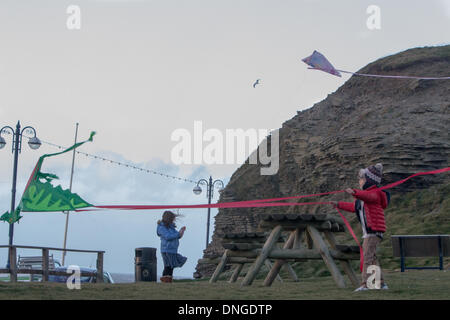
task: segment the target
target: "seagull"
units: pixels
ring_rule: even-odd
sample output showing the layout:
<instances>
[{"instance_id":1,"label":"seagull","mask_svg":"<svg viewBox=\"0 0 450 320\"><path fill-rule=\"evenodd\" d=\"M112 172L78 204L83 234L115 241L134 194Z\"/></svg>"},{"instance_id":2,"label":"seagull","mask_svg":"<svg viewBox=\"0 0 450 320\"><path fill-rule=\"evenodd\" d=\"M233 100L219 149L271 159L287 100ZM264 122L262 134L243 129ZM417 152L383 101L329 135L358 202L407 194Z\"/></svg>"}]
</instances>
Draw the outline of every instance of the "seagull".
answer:
<instances>
[{"instance_id":1,"label":"seagull","mask_svg":"<svg viewBox=\"0 0 450 320\"><path fill-rule=\"evenodd\" d=\"M261 84L260 83L259 81L262 79L257 79L255 83L253 84L253 88L255 88L257 84Z\"/></svg>"}]
</instances>

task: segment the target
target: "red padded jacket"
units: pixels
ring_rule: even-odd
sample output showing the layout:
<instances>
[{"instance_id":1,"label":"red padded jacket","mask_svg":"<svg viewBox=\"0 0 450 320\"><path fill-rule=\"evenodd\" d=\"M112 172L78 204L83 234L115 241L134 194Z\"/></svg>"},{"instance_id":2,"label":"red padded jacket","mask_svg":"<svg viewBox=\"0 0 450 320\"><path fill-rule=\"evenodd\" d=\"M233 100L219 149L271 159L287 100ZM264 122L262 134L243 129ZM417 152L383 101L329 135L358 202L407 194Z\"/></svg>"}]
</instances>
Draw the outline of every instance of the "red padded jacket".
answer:
<instances>
[{"instance_id":1,"label":"red padded jacket","mask_svg":"<svg viewBox=\"0 0 450 320\"><path fill-rule=\"evenodd\" d=\"M364 201L364 210L366 217L367 227L371 230L377 232L385 232L386 230L384 211L388 204L388 198L385 192L378 190L375 185L363 190L353 189L355 193L352 195L357 199L354 203L348 202L338 202L338 208L347 211L352 212L356 212L356 205L358 200Z\"/></svg>"}]
</instances>

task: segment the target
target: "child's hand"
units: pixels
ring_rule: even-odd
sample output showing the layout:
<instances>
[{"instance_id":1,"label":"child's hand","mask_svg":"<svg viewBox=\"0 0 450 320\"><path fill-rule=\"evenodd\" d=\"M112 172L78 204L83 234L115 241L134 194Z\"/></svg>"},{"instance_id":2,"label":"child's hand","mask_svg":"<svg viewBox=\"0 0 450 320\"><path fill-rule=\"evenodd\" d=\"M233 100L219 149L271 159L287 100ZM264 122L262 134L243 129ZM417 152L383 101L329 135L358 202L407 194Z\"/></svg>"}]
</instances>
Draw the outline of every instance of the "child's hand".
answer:
<instances>
[{"instance_id":1,"label":"child's hand","mask_svg":"<svg viewBox=\"0 0 450 320\"><path fill-rule=\"evenodd\" d=\"M179 230L182 232L184 232L186 229L186 227L184 226Z\"/></svg>"},{"instance_id":2,"label":"child's hand","mask_svg":"<svg viewBox=\"0 0 450 320\"><path fill-rule=\"evenodd\" d=\"M346 193L353 195L355 193L353 189L349 188L348 188L344 190L346 191L344 192L348 192Z\"/></svg>"}]
</instances>

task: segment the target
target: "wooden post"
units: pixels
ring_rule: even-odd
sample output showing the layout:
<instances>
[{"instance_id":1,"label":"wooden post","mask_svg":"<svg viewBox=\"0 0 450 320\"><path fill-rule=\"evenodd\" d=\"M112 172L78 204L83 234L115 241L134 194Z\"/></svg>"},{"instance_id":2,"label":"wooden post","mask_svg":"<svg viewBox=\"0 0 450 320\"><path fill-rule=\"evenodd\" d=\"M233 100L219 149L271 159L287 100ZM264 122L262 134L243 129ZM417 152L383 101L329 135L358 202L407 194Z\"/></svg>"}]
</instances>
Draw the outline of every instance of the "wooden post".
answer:
<instances>
[{"instance_id":1,"label":"wooden post","mask_svg":"<svg viewBox=\"0 0 450 320\"><path fill-rule=\"evenodd\" d=\"M318 230L312 226L307 226L307 230L312 240L314 245L321 255L324 261L332 275L336 283L339 288L344 288L346 287L344 279L332 257L331 256L327 246L326 245Z\"/></svg>"},{"instance_id":2,"label":"wooden post","mask_svg":"<svg viewBox=\"0 0 450 320\"><path fill-rule=\"evenodd\" d=\"M303 248L299 249L274 249L270 253L268 257L270 259L280 259L288 261L298 261L313 260L317 259L319 260L323 260L322 256L317 249L307 249ZM359 255L356 253L344 253L340 251L329 249L329 253L332 258L336 260L359 260ZM238 263L237 261L234 263Z\"/></svg>"},{"instance_id":3,"label":"wooden post","mask_svg":"<svg viewBox=\"0 0 450 320\"><path fill-rule=\"evenodd\" d=\"M234 270L232 275L229 280L229 283L235 283L239 275L243 268L244 264L237 264Z\"/></svg>"},{"instance_id":4,"label":"wooden post","mask_svg":"<svg viewBox=\"0 0 450 320\"><path fill-rule=\"evenodd\" d=\"M265 264L269 271L273 268L273 266L270 260L268 259L266 259L265 262ZM277 273L276 278L279 282L283 282L283 280L279 274L278 275Z\"/></svg>"},{"instance_id":5,"label":"wooden post","mask_svg":"<svg viewBox=\"0 0 450 320\"><path fill-rule=\"evenodd\" d=\"M276 244L280 236L282 231L282 227L278 225L272 231L266 241L263 247L259 256L258 256L248 272L247 273L241 285L244 286L251 285L253 281L258 273L262 265L267 258L274 245Z\"/></svg>"},{"instance_id":6,"label":"wooden post","mask_svg":"<svg viewBox=\"0 0 450 320\"><path fill-rule=\"evenodd\" d=\"M17 264L16 255L16 247L14 246L10 246L9 252L10 256L9 258L10 262L10 267L9 271L10 275L10 282L17 282L17 267L16 262Z\"/></svg>"},{"instance_id":7,"label":"wooden post","mask_svg":"<svg viewBox=\"0 0 450 320\"><path fill-rule=\"evenodd\" d=\"M222 272L227 262L228 258L228 254L229 250L227 248L224 253L221 258L221 259L214 272L211 278L210 279L209 283L213 283L217 281L221 272Z\"/></svg>"},{"instance_id":8,"label":"wooden post","mask_svg":"<svg viewBox=\"0 0 450 320\"><path fill-rule=\"evenodd\" d=\"M351 282L355 287L359 287L360 283L357 278L355 273L350 264L350 260L340 260L340 263L344 271L347 275L349 278ZM326 231L324 234L332 249L337 250L336 244L337 244L334 234L330 232Z\"/></svg>"},{"instance_id":9,"label":"wooden post","mask_svg":"<svg viewBox=\"0 0 450 320\"><path fill-rule=\"evenodd\" d=\"M298 282L299 281L298 277L296 273L292 267L289 263L285 263L284 265L283 263L282 269L283 267L292 278L294 282Z\"/></svg>"},{"instance_id":10,"label":"wooden post","mask_svg":"<svg viewBox=\"0 0 450 320\"><path fill-rule=\"evenodd\" d=\"M49 250L45 248L43 248L42 251L42 280L43 282L47 282L48 281L49 273Z\"/></svg>"},{"instance_id":11,"label":"wooden post","mask_svg":"<svg viewBox=\"0 0 450 320\"><path fill-rule=\"evenodd\" d=\"M295 231L295 236L294 243L292 248L295 249L300 249L302 246L301 242L302 238L302 233L303 233L298 227Z\"/></svg>"},{"instance_id":12,"label":"wooden post","mask_svg":"<svg viewBox=\"0 0 450 320\"><path fill-rule=\"evenodd\" d=\"M301 239L302 241L302 235L303 231L299 228L298 227L295 231L295 233L294 242L292 248L294 249L298 249L302 248ZM285 267L290 274L294 281L297 282L299 281L298 277L293 268L290 264L286 264Z\"/></svg>"},{"instance_id":13,"label":"wooden post","mask_svg":"<svg viewBox=\"0 0 450 320\"><path fill-rule=\"evenodd\" d=\"M243 257L233 257L227 256L227 263L230 264L241 264L252 263L256 260L255 259ZM205 258L204 259L200 259L198 260L198 264L213 264L218 265L220 262L221 258L215 258L211 259Z\"/></svg>"},{"instance_id":14,"label":"wooden post","mask_svg":"<svg viewBox=\"0 0 450 320\"><path fill-rule=\"evenodd\" d=\"M273 282L276 276L278 275L281 268L285 263L285 261L280 259L277 259L267 275L264 282L264 286L270 286ZM289 249L293 246L295 238L296 233L296 229L290 233L289 237L283 246L283 249Z\"/></svg>"},{"instance_id":15,"label":"wooden post","mask_svg":"<svg viewBox=\"0 0 450 320\"><path fill-rule=\"evenodd\" d=\"M309 249L313 249L313 242L309 233L310 232L306 232L305 235L306 242L308 250Z\"/></svg>"},{"instance_id":16,"label":"wooden post","mask_svg":"<svg viewBox=\"0 0 450 320\"><path fill-rule=\"evenodd\" d=\"M243 251L233 250L229 251L228 256L229 257L245 257L251 259L253 258L254 259L258 256L261 250L262 249L253 249L255 250L247 251Z\"/></svg>"},{"instance_id":17,"label":"wooden post","mask_svg":"<svg viewBox=\"0 0 450 320\"><path fill-rule=\"evenodd\" d=\"M229 257L229 253L228 252L227 259L227 263L232 264L239 264L252 263L256 260L255 259L242 257Z\"/></svg>"},{"instance_id":18,"label":"wooden post","mask_svg":"<svg viewBox=\"0 0 450 320\"><path fill-rule=\"evenodd\" d=\"M98 252L97 255L97 270L96 283L102 283L104 282L103 275L103 252Z\"/></svg>"}]
</instances>

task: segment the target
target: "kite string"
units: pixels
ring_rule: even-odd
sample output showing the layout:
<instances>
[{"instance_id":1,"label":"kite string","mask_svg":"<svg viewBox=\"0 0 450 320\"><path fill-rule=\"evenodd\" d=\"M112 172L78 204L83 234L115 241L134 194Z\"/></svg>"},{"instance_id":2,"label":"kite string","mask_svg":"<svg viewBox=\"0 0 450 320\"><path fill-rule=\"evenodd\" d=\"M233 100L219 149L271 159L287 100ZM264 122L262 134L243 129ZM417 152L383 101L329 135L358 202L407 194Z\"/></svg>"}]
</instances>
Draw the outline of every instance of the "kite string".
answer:
<instances>
[{"instance_id":1,"label":"kite string","mask_svg":"<svg viewBox=\"0 0 450 320\"><path fill-rule=\"evenodd\" d=\"M387 75L367 74L363 73L351 72L343 70L335 69L338 71L344 73L361 76L370 77L388 78L403 79L412 79L431 80L446 80L450 79L450 77L429 77L411 76L391 75Z\"/></svg>"}]
</instances>

